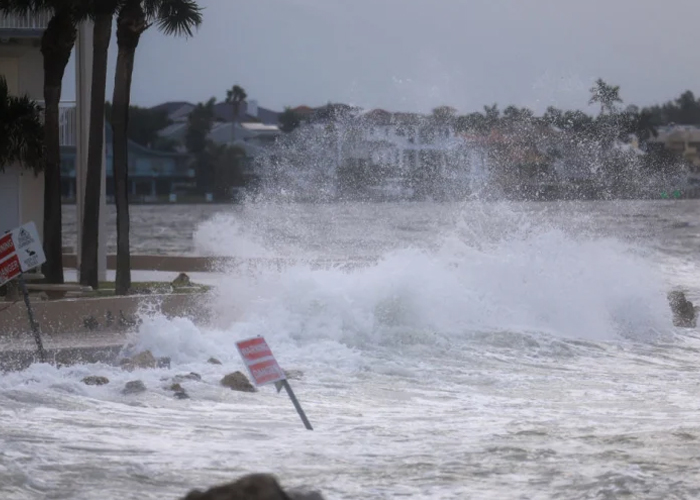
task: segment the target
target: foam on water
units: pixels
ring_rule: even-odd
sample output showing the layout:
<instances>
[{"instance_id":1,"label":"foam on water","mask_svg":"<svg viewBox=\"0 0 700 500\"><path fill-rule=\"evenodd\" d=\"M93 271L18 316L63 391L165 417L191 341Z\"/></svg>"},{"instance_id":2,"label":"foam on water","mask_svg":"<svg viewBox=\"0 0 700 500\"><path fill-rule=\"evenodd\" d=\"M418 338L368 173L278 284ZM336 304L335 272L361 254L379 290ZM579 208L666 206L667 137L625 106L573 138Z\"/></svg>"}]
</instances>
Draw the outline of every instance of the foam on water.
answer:
<instances>
[{"instance_id":1,"label":"foam on water","mask_svg":"<svg viewBox=\"0 0 700 500\"><path fill-rule=\"evenodd\" d=\"M590 498L613 494L642 495L653 490L658 499L672 491L686 494L699 486L686 474L696 453L688 443L700 437L695 418L700 409L692 393L698 381L694 360L700 346L693 334L674 338L663 275L648 253L614 239L575 235L563 228L539 225L515 216L503 216L498 227L459 214L438 239L386 252L374 263L351 270L338 267L319 269L301 263L282 270L232 271L218 282L210 302L215 322L204 328L184 318L168 319L152 311L144 314L130 350L148 349L173 361L171 369L125 371L104 364L58 368L42 365L0 376L0 490L5 498L146 498L177 497L189 488L228 480L247 471L272 470L291 485L314 484L332 498L393 498L399 494L414 498ZM225 373L243 369L234 342L264 334L284 368L304 370L304 378L293 383L317 431L304 432L287 400L270 388L253 395L230 392L217 383ZM241 248L264 241L250 229L231 231L231 215L205 225L197 237L210 240L217 235L216 248ZM175 374L197 371L203 380L182 382L192 399L177 401L167 388ZM142 379L149 390L138 396L120 392L126 381ZM90 388L80 382L85 375L107 375L111 384ZM212 355L224 364L207 364Z\"/></svg>"}]
</instances>

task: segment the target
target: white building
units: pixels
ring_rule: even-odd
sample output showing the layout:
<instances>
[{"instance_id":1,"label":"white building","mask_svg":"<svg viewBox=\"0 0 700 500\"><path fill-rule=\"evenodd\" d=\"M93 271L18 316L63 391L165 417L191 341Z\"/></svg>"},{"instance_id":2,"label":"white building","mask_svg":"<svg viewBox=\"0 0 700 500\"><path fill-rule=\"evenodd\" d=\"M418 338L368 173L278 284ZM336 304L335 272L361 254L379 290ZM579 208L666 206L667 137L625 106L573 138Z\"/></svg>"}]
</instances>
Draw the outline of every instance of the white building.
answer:
<instances>
[{"instance_id":1,"label":"white building","mask_svg":"<svg viewBox=\"0 0 700 500\"><path fill-rule=\"evenodd\" d=\"M50 19L49 13L20 16L0 16L0 74L6 78L10 93L14 95L25 95L41 103L43 99L43 61L40 49L40 40ZM77 220L82 221L83 191L87 162L91 68L92 28L87 23L80 26L76 48L76 103L61 103L61 145L77 147L77 181L78 185ZM31 172L21 170L18 165L6 165L4 173L0 173L0 233L33 220L41 236L43 233L43 175L36 176ZM101 217L100 243L99 248L100 279L104 279L106 268L104 217ZM105 214L103 190L101 216ZM78 224L78 243L80 238L82 224ZM79 259L80 249L78 244L76 250ZM103 180L105 162L103 160Z\"/></svg>"}]
</instances>

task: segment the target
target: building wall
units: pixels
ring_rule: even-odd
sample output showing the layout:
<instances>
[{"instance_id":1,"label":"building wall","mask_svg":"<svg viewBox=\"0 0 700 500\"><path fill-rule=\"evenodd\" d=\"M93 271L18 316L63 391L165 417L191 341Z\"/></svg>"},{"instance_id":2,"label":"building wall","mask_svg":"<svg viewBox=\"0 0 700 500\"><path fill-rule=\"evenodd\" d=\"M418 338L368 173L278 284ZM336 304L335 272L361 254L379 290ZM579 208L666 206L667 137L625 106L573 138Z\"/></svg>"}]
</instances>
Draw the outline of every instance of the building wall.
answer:
<instances>
[{"instance_id":1,"label":"building wall","mask_svg":"<svg viewBox=\"0 0 700 500\"><path fill-rule=\"evenodd\" d=\"M4 76L7 82L10 94L17 95L19 91L19 61L17 58L9 57L0 49L0 75Z\"/></svg>"},{"instance_id":2,"label":"building wall","mask_svg":"<svg viewBox=\"0 0 700 500\"><path fill-rule=\"evenodd\" d=\"M20 225L33 221L37 228L39 234L43 239L44 197L44 179L43 174L36 175L31 171L24 170L20 174L20 209L21 213L20 221Z\"/></svg>"},{"instance_id":3,"label":"building wall","mask_svg":"<svg viewBox=\"0 0 700 500\"><path fill-rule=\"evenodd\" d=\"M0 174L0 235L6 231L18 226L20 219L20 199L19 194L20 188L19 173L19 169L15 167L6 167L4 172Z\"/></svg>"},{"instance_id":4,"label":"building wall","mask_svg":"<svg viewBox=\"0 0 700 500\"><path fill-rule=\"evenodd\" d=\"M39 235L43 234L43 175L35 176L33 172L22 171L16 166L7 166L4 174L0 174L0 231L13 228L30 221L35 221ZM39 48L28 45L4 46L0 45L0 73L6 76L10 93L17 95L26 95L35 100L43 100L43 62Z\"/></svg>"}]
</instances>

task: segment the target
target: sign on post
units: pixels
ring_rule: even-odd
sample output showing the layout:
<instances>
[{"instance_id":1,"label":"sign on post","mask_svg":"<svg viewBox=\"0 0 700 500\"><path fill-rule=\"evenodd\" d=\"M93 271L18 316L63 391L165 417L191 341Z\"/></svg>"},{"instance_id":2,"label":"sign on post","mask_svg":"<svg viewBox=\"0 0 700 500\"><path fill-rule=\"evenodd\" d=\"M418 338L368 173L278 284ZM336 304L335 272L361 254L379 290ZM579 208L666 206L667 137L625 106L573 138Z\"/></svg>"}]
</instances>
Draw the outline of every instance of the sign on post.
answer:
<instances>
[{"instance_id":1,"label":"sign on post","mask_svg":"<svg viewBox=\"0 0 700 500\"><path fill-rule=\"evenodd\" d=\"M35 225L32 221L1 236L0 237L0 286L17 277L23 272L27 272L43 264L46 260L41 242Z\"/></svg>"},{"instance_id":2,"label":"sign on post","mask_svg":"<svg viewBox=\"0 0 700 500\"><path fill-rule=\"evenodd\" d=\"M283 371L279 366L263 336L246 340L237 343L238 350L255 384L260 386L284 380L286 378Z\"/></svg>"},{"instance_id":3,"label":"sign on post","mask_svg":"<svg viewBox=\"0 0 700 500\"><path fill-rule=\"evenodd\" d=\"M261 386L273 383L278 384L285 388L306 429L313 430L313 429L286 378L286 376L274 357L274 355L263 337L257 337L237 342L236 344L240 354L244 362L255 385Z\"/></svg>"},{"instance_id":4,"label":"sign on post","mask_svg":"<svg viewBox=\"0 0 700 500\"><path fill-rule=\"evenodd\" d=\"M21 273L20 263L18 259L16 254L12 253L10 257L0 262L0 286L18 277Z\"/></svg>"},{"instance_id":5,"label":"sign on post","mask_svg":"<svg viewBox=\"0 0 700 500\"><path fill-rule=\"evenodd\" d=\"M27 288L22 273L27 272L43 264L46 260L42 245L34 223L30 222L0 236L0 286L14 279L19 277L19 282L27 309L31 327L34 335L41 361L45 361L45 355L38 324L35 322Z\"/></svg>"}]
</instances>

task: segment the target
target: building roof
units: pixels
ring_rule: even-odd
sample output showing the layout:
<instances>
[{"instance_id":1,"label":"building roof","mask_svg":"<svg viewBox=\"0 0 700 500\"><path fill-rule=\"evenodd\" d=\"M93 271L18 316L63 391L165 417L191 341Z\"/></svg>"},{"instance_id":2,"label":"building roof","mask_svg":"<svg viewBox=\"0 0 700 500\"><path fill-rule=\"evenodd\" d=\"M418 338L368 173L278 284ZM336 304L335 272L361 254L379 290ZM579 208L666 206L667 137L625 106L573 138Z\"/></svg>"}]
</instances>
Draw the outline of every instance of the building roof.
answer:
<instances>
[{"instance_id":1,"label":"building roof","mask_svg":"<svg viewBox=\"0 0 700 500\"><path fill-rule=\"evenodd\" d=\"M276 125L269 125L262 123L245 122L240 125L245 129L252 131L261 132L279 132L279 127Z\"/></svg>"},{"instance_id":2,"label":"building roof","mask_svg":"<svg viewBox=\"0 0 700 500\"><path fill-rule=\"evenodd\" d=\"M170 101L149 108L153 111L165 111L169 115L187 105L194 106L194 104L184 101Z\"/></svg>"},{"instance_id":3,"label":"building roof","mask_svg":"<svg viewBox=\"0 0 700 500\"><path fill-rule=\"evenodd\" d=\"M257 107L257 116L253 116L249 114L250 108L249 103L244 101L240 103L238 115L234 118L234 108L232 103L220 102L216 103L214 107L215 119L219 121L228 122L236 121L239 122L251 122L258 121L270 125L276 125L279 121L279 117L280 113L260 106ZM186 118L195 105L185 101L173 101L160 104L149 109L156 111L164 110L171 119Z\"/></svg>"}]
</instances>

